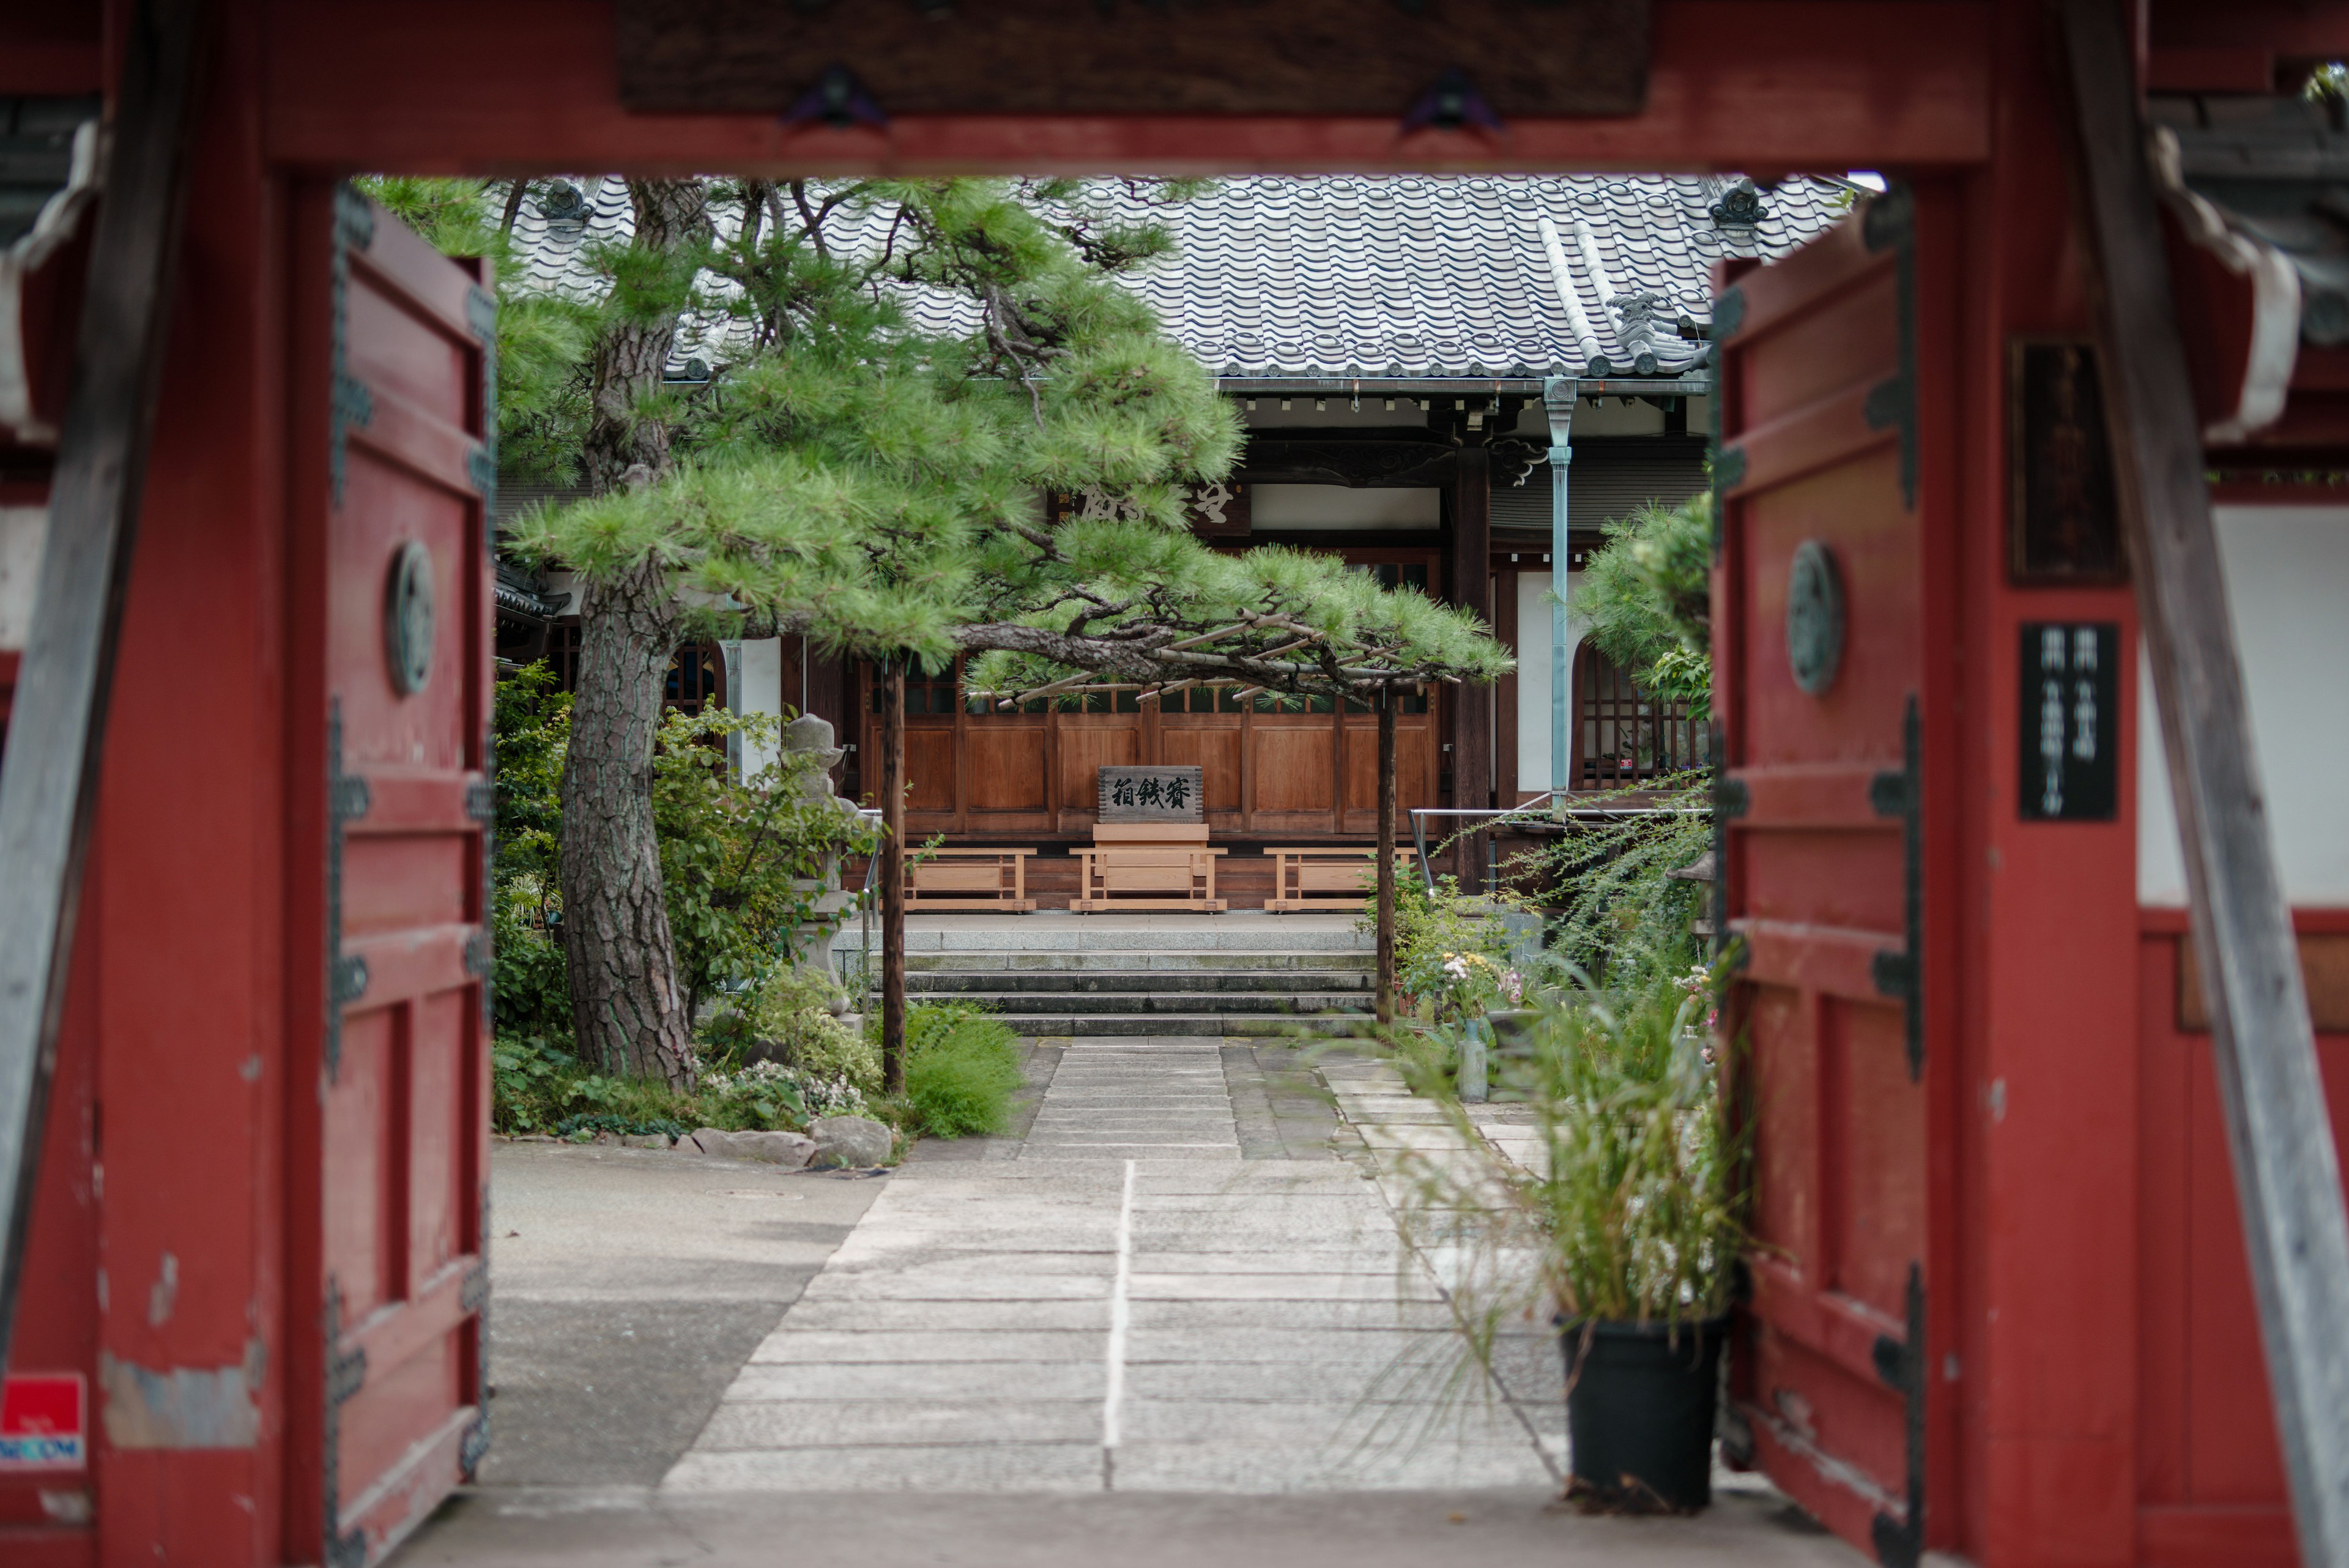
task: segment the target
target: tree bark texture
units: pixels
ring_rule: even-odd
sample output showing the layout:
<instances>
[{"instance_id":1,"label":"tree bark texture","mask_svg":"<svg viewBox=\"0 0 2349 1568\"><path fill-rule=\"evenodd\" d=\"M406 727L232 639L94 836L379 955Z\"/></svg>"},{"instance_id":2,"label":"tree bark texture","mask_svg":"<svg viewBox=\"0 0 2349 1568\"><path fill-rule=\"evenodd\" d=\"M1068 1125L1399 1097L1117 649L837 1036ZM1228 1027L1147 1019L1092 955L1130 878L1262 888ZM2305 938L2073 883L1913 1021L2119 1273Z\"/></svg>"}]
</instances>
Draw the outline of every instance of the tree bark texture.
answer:
<instances>
[{"instance_id":1,"label":"tree bark texture","mask_svg":"<svg viewBox=\"0 0 2349 1568\"><path fill-rule=\"evenodd\" d=\"M664 477L671 469L670 433L666 424L640 417L641 399L658 390L676 335L677 310L654 308L638 319L616 318L605 323L591 353L591 414L585 440L585 476L593 492L602 494L632 481L631 470L643 470L638 478L647 482ZM632 247L670 254L708 230L705 192L698 180L651 180L628 182L636 223Z\"/></svg>"},{"instance_id":2,"label":"tree bark texture","mask_svg":"<svg viewBox=\"0 0 2349 1568\"><path fill-rule=\"evenodd\" d=\"M880 682L882 763L879 791L885 833L879 852L883 857L880 877L883 921L883 1070L885 1092L901 1094L905 1086L905 970L904 809L905 742L905 659L894 657L883 662Z\"/></svg>"},{"instance_id":3,"label":"tree bark texture","mask_svg":"<svg viewBox=\"0 0 2349 1568\"><path fill-rule=\"evenodd\" d=\"M679 611L667 569L647 561L606 578L583 577L580 657L563 787L564 825L560 855L564 940L578 1054L606 1071L682 1085L689 1078L690 1019L677 972L652 812L652 759L665 672L678 639ZM657 390L676 331L676 312L653 310L641 318L607 321L591 352L592 412L582 452L586 478L596 493L660 480L672 467L667 427L640 417L640 400ZM698 181L632 181L636 248L672 253L707 225L703 192Z\"/></svg>"},{"instance_id":4,"label":"tree bark texture","mask_svg":"<svg viewBox=\"0 0 2349 1568\"><path fill-rule=\"evenodd\" d=\"M1391 686L1381 686L1378 698L1378 740L1376 927L1377 1018L1381 1024L1392 1024L1395 1012L1396 788L1396 746L1395 694Z\"/></svg>"},{"instance_id":5,"label":"tree bark texture","mask_svg":"<svg viewBox=\"0 0 2349 1568\"><path fill-rule=\"evenodd\" d=\"M675 601L665 570L649 562L612 581L586 580L582 607L580 663L563 784L564 826L560 851L564 937L578 1054L602 1070L682 1085L688 1076L688 1019L676 969L653 819L651 760L661 708L661 680L677 637Z\"/></svg>"}]
</instances>

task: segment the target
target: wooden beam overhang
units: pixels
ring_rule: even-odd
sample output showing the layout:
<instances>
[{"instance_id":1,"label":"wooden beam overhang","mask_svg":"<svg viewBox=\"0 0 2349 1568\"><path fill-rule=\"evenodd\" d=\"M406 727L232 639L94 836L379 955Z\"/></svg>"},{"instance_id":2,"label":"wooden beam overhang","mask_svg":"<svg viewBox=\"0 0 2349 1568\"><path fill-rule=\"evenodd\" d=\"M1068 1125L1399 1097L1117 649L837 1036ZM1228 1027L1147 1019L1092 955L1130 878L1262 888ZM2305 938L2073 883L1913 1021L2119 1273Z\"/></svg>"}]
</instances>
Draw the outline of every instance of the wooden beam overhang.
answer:
<instances>
[{"instance_id":1,"label":"wooden beam overhang","mask_svg":"<svg viewBox=\"0 0 2349 1568\"><path fill-rule=\"evenodd\" d=\"M1447 441L1424 438L1365 436L1345 431L1302 435L1260 431L1253 433L1234 478L1243 482L1339 485L1353 488L1423 488L1449 484L1455 470L1457 448Z\"/></svg>"},{"instance_id":2,"label":"wooden beam overhang","mask_svg":"<svg viewBox=\"0 0 2349 1568\"><path fill-rule=\"evenodd\" d=\"M637 174L867 174L1391 171L1842 169L1863 158L1889 168L1944 167L1984 162L1990 151L1992 8L1977 0L1655 0L1646 109L1620 118L1515 119L1502 137L1431 129L1401 135L1393 117L904 115L875 128L785 123L781 113L631 115L621 107L615 65L618 38L611 5L568 0L409 0L321 5L299 0L250 0L236 8L261 13L268 93L258 111L264 158L300 168L497 175L590 167Z\"/></svg>"},{"instance_id":3,"label":"wooden beam overhang","mask_svg":"<svg viewBox=\"0 0 2349 1568\"><path fill-rule=\"evenodd\" d=\"M1268 397L1462 399L1501 396L1526 399L1542 397L1548 379L1530 376L1442 378L1322 376L1243 378L1218 377L1216 389L1228 396ZM1710 395L1713 389L1710 369L1693 366L1677 374L1657 377L1620 377L1579 379L1577 382L1578 396L1593 398L1605 396L1661 398Z\"/></svg>"}]
</instances>

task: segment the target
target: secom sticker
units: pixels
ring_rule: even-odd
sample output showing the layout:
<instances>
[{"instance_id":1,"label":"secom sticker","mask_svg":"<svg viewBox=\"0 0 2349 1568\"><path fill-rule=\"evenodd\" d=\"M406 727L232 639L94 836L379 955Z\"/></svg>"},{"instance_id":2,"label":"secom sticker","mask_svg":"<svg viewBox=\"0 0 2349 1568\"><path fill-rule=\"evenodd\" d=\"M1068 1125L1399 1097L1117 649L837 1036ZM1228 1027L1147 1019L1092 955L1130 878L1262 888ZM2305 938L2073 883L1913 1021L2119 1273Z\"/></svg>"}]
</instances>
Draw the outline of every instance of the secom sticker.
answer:
<instances>
[{"instance_id":1,"label":"secom sticker","mask_svg":"<svg viewBox=\"0 0 2349 1568\"><path fill-rule=\"evenodd\" d=\"M78 1374L10 1375L0 1387L0 1470L72 1469L87 1467L86 1382Z\"/></svg>"}]
</instances>

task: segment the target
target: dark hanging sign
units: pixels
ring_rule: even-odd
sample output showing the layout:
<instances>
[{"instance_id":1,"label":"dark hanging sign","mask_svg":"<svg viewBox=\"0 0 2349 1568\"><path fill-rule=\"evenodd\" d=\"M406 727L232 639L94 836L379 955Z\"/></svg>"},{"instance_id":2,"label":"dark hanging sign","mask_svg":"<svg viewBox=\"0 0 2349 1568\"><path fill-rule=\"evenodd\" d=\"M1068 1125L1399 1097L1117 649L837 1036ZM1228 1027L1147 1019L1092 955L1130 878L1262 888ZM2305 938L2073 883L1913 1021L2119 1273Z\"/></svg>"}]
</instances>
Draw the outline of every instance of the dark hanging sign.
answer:
<instances>
[{"instance_id":1,"label":"dark hanging sign","mask_svg":"<svg viewBox=\"0 0 2349 1568\"><path fill-rule=\"evenodd\" d=\"M1098 771L1100 821L1106 823L1198 823L1203 821L1203 769L1198 766L1102 766Z\"/></svg>"},{"instance_id":2,"label":"dark hanging sign","mask_svg":"<svg viewBox=\"0 0 2349 1568\"><path fill-rule=\"evenodd\" d=\"M1417 125L1491 127L1524 116L1633 116L1644 108L1650 39L1648 0L616 0L618 77L624 105L640 112L779 114L795 121L880 127L895 117L999 113L1093 116L1251 115L1371 117Z\"/></svg>"},{"instance_id":3,"label":"dark hanging sign","mask_svg":"<svg viewBox=\"0 0 2349 1568\"><path fill-rule=\"evenodd\" d=\"M2011 574L2018 584L2116 582L2126 576L2116 487L2095 348L2077 340L2018 339L2010 348Z\"/></svg>"},{"instance_id":4,"label":"dark hanging sign","mask_svg":"<svg viewBox=\"0 0 2349 1568\"><path fill-rule=\"evenodd\" d=\"M2118 664L2120 654L2116 622L2025 623L2021 628L2019 807L2023 821L2111 821L2116 816L2119 756Z\"/></svg>"},{"instance_id":5,"label":"dark hanging sign","mask_svg":"<svg viewBox=\"0 0 2349 1568\"><path fill-rule=\"evenodd\" d=\"M1249 486L1244 483L1232 482L1193 485L1189 491L1187 511L1192 532L1202 538L1247 537L1251 528ZM1055 524L1071 516L1082 518L1122 519L1136 514L1129 501L1092 489L1071 493L1052 492L1049 497L1050 517Z\"/></svg>"}]
</instances>

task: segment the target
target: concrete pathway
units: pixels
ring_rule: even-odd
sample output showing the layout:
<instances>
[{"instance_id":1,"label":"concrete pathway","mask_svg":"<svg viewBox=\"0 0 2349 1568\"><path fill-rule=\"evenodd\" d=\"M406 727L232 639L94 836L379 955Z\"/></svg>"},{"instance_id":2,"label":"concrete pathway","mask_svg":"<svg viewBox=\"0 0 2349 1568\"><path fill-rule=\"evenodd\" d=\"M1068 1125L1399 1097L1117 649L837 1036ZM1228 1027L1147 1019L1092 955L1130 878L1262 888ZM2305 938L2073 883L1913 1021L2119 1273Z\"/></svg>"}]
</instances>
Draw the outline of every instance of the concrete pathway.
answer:
<instances>
[{"instance_id":1,"label":"concrete pathway","mask_svg":"<svg viewBox=\"0 0 2349 1568\"><path fill-rule=\"evenodd\" d=\"M1245 1158L1226 1048L1212 1038L1074 1039L1060 1057L1026 1139L997 1159L911 1164L899 1173L728 1390L709 1427L663 1483L666 1492L884 1490L1281 1491L1322 1489L1550 1486L1559 1423L1537 1421L1461 1360L1440 1291L1400 1246L1382 1195L1328 1116L1312 1157ZM1360 1083L1401 1093L1386 1069L1363 1066Z\"/></svg>"},{"instance_id":2,"label":"concrete pathway","mask_svg":"<svg viewBox=\"0 0 2349 1568\"><path fill-rule=\"evenodd\" d=\"M1698 1521L1589 1520L1556 1504L1564 1413L1556 1345L1534 1326L1504 1340L1494 1377L1464 1365L1437 1282L1396 1238L1392 1158L1404 1147L1443 1156L1453 1135L1384 1065L1255 1040L1082 1037L1029 1052L1030 1089L1009 1137L928 1144L885 1180L860 1181L642 1151L505 1146L497 1159L492 1354L498 1439L482 1485L460 1497L399 1552L398 1568L606 1568L649 1563L751 1564L797 1557L1009 1568L1087 1564L1398 1568L1443 1557L1542 1568L1852 1568L1862 1561L1763 1487L1724 1491Z\"/></svg>"}]
</instances>

